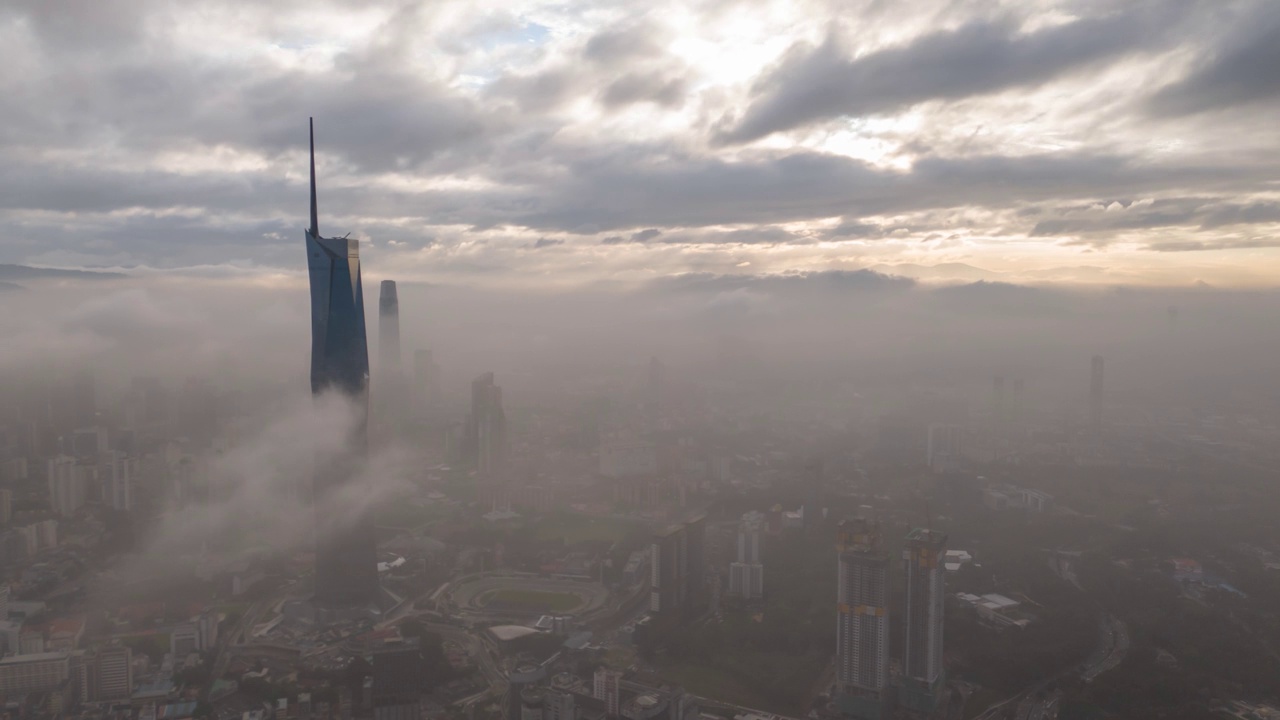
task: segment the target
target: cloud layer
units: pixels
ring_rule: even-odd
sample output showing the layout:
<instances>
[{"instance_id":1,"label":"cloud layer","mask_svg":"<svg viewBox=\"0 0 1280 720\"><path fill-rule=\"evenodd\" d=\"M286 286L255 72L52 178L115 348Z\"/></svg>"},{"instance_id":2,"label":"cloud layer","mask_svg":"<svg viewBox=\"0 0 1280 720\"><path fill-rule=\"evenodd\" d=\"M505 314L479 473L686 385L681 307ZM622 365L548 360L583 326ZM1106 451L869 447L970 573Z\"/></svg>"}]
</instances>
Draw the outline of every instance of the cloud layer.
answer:
<instances>
[{"instance_id":1,"label":"cloud layer","mask_svg":"<svg viewBox=\"0 0 1280 720\"><path fill-rule=\"evenodd\" d=\"M7 61L0 69L0 213L7 235L0 261L64 267L222 268L297 273L306 199L305 120L317 117L322 230L359 236L370 273L441 281L552 284L649 280L683 272L754 273L965 264L1020 277L1072 281L1078 264L1107 267L1101 282L1269 284L1278 265L1280 138L1275 123L1280 12L1263 0L1108 3L1095 0L763 3L729 0L680 3L518 2L487 10L470 3L254 3L227 0L190 6L141 0L90 3L17 2L0 9Z\"/></svg>"}]
</instances>

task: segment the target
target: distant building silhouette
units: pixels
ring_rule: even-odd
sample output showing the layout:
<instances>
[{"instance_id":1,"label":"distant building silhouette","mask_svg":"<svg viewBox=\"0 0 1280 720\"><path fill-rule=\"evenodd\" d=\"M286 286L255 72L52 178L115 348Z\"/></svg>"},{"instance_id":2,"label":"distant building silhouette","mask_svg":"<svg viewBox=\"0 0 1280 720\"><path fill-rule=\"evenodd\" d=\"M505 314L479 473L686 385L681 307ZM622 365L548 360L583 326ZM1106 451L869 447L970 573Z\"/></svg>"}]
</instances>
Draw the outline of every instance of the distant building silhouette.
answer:
<instances>
[{"instance_id":1,"label":"distant building silhouette","mask_svg":"<svg viewBox=\"0 0 1280 720\"><path fill-rule=\"evenodd\" d=\"M506 422L502 402L501 388L494 383L494 373L486 372L473 380L471 388L471 410L466 423L464 446L467 460L481 475L488 476L498 474L505 465L506 439Z\"/></svg>"},{"instance_id":2,"label":"distant building silhouette","mask_svg":"<svg viewBox=\"0 0 1280 720\"><path fill-rule=\"evenodd\" d=\"M737 561L730 564L730 594L749 600L763 598L763 578L764 570L760 554L760 537L764 522L764 516L760 513L748 513L743 515L738 529L737 546Z\"/></svg>"},{"instance_id":3,"label":"distant building silhouette","mask_svg":"<svg viewBox=\"0 0 1280 720\"><path fill-rule=\"evenodd\" d=\"M1100 431L1103 423L1104 405L1104 359L1100 356L1095 355L1092 359L1091 366L1090 395L1090 416L1091 426L1094 431Z\"/></svg>"}]
</instances>

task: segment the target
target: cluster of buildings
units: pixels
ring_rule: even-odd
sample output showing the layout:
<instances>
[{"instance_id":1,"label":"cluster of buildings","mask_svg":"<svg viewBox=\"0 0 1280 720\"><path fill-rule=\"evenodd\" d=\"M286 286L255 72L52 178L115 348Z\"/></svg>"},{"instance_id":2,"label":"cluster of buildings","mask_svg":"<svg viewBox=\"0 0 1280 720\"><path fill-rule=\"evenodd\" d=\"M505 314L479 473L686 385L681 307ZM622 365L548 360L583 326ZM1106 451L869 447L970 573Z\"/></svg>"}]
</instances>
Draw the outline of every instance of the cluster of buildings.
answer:
<instances>
[{"instance_id":1,"label":"cluster of buildings","mask_svg":"<svg viewBox=\"0 0 1280 720\"><path fill-rule=\"evenodd\" d=\"M900 610L904 615L904 653L900 678L891 677L889 659L890 559L878 522L861 517L840 522L837 538L838 562L837 606L836 697L841 713L862 720L878 720L889 717L894 707L926 717L936 712L946 692L943 662L943 629L946 535L931 529L915 529L907 536L901 559L906 582L906 603Z\"/></svg>"},{"instance_id":2,"label":"cluster of buildings","mask_svg":"<svg viewBox=\"0 0 1280 720\"><path fill-rule=\"evenodd\" d=\"M605 667L599 667L590 678L584 679L568 671L556 672L556 657L542 664L529 664L516 669L511 675L512 681L508 696L505 720L700 720L703 716L695 699L679 688L663 685L654 685L626 679L622 672Z\"/></svg>"}]
</instances>

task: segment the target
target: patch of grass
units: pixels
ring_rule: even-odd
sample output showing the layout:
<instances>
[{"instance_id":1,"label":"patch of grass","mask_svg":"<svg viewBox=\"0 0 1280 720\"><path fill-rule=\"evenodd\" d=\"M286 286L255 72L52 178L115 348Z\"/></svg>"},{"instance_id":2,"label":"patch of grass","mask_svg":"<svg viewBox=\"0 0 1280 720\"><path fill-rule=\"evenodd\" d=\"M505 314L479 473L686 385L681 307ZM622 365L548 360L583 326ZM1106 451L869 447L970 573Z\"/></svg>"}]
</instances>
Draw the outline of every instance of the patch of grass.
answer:
<instances>
[{"instance_id":1,"label":"patch of grass","mask_svg":"<svg viewBox=\"0 0 1280 720\"><path fill-rule=\"evenodd\" d=\"M570 593L512 588L489 591L479 598L481 604L485 606L518 609L545 612L562 612L578 607L582 602L579 597Z\"/></svg>"}]
</instances>

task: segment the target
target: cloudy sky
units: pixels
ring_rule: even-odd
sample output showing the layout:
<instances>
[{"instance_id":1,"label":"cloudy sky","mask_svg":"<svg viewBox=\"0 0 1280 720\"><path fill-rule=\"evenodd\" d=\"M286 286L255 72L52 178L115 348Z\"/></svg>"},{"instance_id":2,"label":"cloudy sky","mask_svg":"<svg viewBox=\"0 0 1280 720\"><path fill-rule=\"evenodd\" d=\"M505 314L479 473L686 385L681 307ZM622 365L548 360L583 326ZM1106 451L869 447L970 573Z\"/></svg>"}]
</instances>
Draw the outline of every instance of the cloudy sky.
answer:
<instances>
[{"instance_id":1,"label":"cloudy sky","mask_svg":"<svg viewBox=\"0 0 1280 720\"><path fill-rule=\"evenodd\" d=\"M1274 285L1280 268L1280 3L1263 0L1062 1L710 0L371 3L337 0L181 3L135 0L12 0L0 6L0 218L5 226L0 262L63 267L120 267L290 277L303 268L302 229L306 222L306 119L316 116L322 233L359 236L368 275L453 283L545 286L643 281L681 273L749 274L878 268L916 276L1121 284Z\"/></svg>"}]
</instances>

